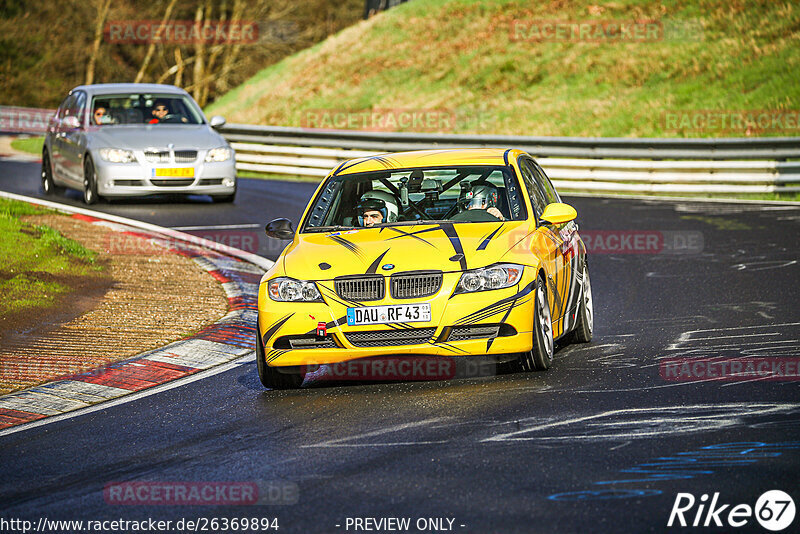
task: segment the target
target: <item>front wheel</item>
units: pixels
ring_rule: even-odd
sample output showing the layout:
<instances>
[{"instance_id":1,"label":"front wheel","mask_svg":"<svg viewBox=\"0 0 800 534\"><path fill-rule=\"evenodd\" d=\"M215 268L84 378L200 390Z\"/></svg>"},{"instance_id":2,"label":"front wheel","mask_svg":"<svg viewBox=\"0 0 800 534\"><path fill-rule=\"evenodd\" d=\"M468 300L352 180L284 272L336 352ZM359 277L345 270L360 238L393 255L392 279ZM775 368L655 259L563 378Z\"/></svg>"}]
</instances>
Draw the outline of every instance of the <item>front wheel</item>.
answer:
<instances>
[{"instance_id":1,"label":"front wheel","mask_svg":"<svg viewBox=\"0 0 800 534\"><path fill-rule=\"evenodd\" d=\"M42 158L41 180L42 188L45 194L49 196L58 193L63 189L55 184L52 174L52 169L49 157L49 153L45 151Z\"/></svg>"},{"instance_id":2,"label":"front wheel","mask_svg":"<svg viewBox=\"0 0 800 534\"><path fill-rule=\"evenodd\" d=\"M300 387L305 377L303 372L290 372L277 367L268 366L266 362L264 345L257 327L255 340L256 348L256 359L259 378L263 386L270 389L295 389Z\"/></svg>"},{"instance_id":3,"label":"front wheel","mask_svg":"<svg viewBox=\"0 0 800 534\"><path fill-rule=\"evenodd\" d=\"M97 180L95 168L92 159L87 156L84 165L84 172L83 191L84 203L88 205L96 204L98 202L99 198L97 191Z\"/></svg>"},{"instance_id":4,"label":"front wheel","mask_svg":"<svg viewBox=\"0 0 800 534\"><path fill-rule=\"evenodd\" d=\"M551 315L545 285L543 279L538 277L534 303L533 345L530 351L521 353L518 360L519 366L526 371L541 371L549 369L553 361L554 345Z\"/></svg>"},{"instance_id":5,"label":"front wheel","mask_svg":"<svg viewBox=\"0 0 800 534\"><path fill-rule=\"evenodd\" d=\"M575 328L571 334L570 341L580 343L586 343L591 341L593 330L593 303L591 286L588 269L584 262L582 279L583 279L581 300L577 312L577 320Z\"/></svg>"}]
</instances>

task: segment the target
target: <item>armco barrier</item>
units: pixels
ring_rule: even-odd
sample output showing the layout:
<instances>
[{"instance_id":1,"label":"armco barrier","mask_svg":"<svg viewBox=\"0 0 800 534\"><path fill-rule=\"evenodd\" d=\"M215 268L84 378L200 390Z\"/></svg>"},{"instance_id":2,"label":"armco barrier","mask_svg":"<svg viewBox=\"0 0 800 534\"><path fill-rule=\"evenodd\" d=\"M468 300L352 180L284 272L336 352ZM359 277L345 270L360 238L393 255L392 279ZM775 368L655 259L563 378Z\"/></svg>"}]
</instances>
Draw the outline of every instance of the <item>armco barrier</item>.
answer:
<instances>
[{"instance_id":1,"label":"armco barrier","mask_svg":"<svg viewBox=\"0 0 800 534\"><path fill-rule=\"evenodd\" d=\"M220 129L237 152L237 170L260 173L323 177L334 167L346 159L369 156L380 153L434 148L481 147L512 147L525 149L535 157L560 189L578 191L601 191L717 193L764 193L800 191L800 137L724 139L649 139L538 137L379 132L242 125L232 124Z\"/></svg>"}]
</instances>

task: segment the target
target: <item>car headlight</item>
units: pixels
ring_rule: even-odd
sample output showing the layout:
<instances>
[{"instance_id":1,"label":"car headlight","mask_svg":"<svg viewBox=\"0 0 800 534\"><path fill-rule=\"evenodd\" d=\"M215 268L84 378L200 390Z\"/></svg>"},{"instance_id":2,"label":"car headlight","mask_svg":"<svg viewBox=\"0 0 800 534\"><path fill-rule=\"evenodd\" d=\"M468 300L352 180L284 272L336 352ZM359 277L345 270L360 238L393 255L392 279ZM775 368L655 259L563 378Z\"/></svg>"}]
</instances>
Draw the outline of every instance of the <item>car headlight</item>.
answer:
<instances>
[{"instance_id":1,"label":"car headlight","mask_svg":"<svg viewBox=\"0 0 800 534\"><path fill-rule=\"evenodd\" d=\"M232 150L227 147L220 147L209 150L205 158L205 162L221 162L229 160L232 156Z\"/></svg>"},{"instance_id":2,"label":"car headlight","mask_svg":"<svg viewBox=\"0 0 800 534\"><path fill-rule=\"evenodd\" d=\"M524 267L520 265L512 264L497 264L483 268L466 271L463 273L456 289L456 293L465 293L501 289L510 287L518 283L521 278Z\"/></svg>"},{"instance_id":3,"label":"car headlight","mask_svg":"<svg viewBox=\"0 0 800 534\"><path fill-rule=\"evenodd\" d=\"M128 150L113 148L102 148L99 152L101 158L106 161L114 163L130 163L136 161L135 155L132 151Z\"/></svg>"},{"instance_id":4,"label":"car headlight","mask_svg":"<svg viewBox=\"0 0 800 534\"><path fill-rule=\"evenodd\" d=\"M322 302L321 296L314 282L296 280L288 277L279 277L268 281L268 292L271 299L282 302Z\"/></svg>"}]
</instances>

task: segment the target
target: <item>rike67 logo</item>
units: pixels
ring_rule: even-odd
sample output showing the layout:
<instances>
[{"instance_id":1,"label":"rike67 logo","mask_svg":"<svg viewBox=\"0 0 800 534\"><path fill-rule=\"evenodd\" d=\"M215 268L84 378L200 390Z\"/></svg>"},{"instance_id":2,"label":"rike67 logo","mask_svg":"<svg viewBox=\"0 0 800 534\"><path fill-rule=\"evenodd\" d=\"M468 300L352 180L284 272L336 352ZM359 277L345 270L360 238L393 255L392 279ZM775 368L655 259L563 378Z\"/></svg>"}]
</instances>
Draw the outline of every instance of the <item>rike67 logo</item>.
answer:
<instances>
[{"instance_id":1,"label":"rike67 logo","mask_svg":"<svg viewBox=\"0 0 800 534\"><path fill-rule=\"evenodd\" d=\"M720 500L720 492L715 492L709 503L709 494L703 494L698 501L692 493L678 493L674 502L668 519L667 526L694 527L721 527L725 526L739 528L749 524L754 516L762 528L772 531L782 531L792 524L796 514L795 504L791 496L780 490L770 490L759 496L753 508L748 504L723 504Z\"/></svg>"}]
</instances>

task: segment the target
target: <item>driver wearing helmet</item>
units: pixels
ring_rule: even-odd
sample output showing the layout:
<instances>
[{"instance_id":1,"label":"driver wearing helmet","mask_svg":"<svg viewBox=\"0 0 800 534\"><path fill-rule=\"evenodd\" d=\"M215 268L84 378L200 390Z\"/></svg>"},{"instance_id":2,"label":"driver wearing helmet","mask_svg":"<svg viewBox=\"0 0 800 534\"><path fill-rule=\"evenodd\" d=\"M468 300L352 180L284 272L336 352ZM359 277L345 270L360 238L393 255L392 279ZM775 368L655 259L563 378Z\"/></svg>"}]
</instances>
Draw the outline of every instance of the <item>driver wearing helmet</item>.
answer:
<instances>
[{"instance_id":1,"label":"driver wearing helmet","mask_svg":"<svg viewBox=\"0 0 800 534\"><path fill-rule=\"evenodd\" d=\"M358 226L365 227L371 227L386 222L393 222L397 221L398 215L398 205L397 201L393 195L384 191L371 191L364 194L356 207L356 211L358 222Z\"/></svg>"},{"instance_id":2,"label":"driver wearing helmet","mask_svg":"<svg viewBox=\"0 0 800 534\"><path fill-rule=\"evenodd\" d=\"M463 210L484 210L489 214L499 220L504 221L505 218L497 207L498 199L498 191L496 187L488 182L484 184L475 185L469 190L464 193L461 200Z\"/></svg>"}]
</instances>

